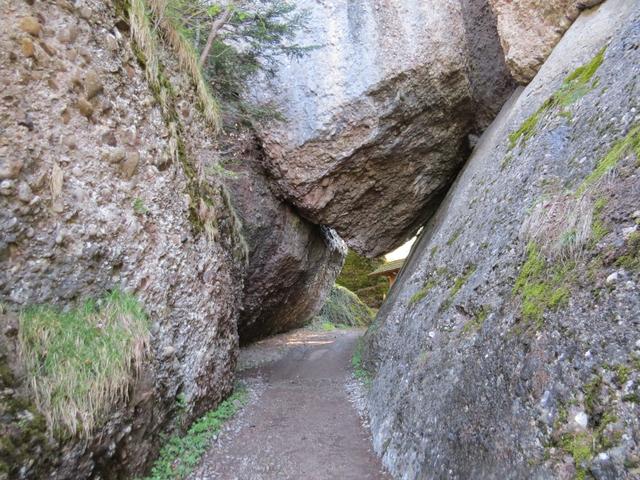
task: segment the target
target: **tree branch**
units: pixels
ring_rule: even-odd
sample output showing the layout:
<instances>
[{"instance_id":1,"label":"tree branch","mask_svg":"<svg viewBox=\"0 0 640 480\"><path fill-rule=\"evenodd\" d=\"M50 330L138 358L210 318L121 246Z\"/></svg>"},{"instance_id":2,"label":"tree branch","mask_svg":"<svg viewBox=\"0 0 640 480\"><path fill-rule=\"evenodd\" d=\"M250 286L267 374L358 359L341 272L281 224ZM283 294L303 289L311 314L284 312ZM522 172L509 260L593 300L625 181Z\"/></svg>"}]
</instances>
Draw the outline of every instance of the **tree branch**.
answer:
<instances>
[{"instance_id":1,"label":"tree branch","mask_svg":"<svg viewBox=\"0 0 640 480\"><path fill-rule=\"evenodd\" d=\"M229 20L233 12L233 5L231 2L227 7L225 11L213 22L211 28L205 47L203 50L198 63L201 68L208 57L214 41L219 31Z\"/></svg>"}]
</instances>

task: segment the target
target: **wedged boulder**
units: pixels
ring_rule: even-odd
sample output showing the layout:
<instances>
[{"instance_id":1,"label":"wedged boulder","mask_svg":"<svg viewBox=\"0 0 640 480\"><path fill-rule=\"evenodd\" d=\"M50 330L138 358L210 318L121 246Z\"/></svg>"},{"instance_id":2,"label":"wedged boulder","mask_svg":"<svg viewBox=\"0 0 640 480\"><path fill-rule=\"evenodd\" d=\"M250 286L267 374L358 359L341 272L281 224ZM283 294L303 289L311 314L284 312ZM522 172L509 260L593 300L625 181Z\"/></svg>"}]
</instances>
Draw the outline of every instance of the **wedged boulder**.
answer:
<instances>
[{"instance_id":1,"label":"wedged boulder","mask_svg":"<svg viewBox=\"0 0 640 480\"><path fill-rule=\"evenodd\" d=\"M326 227L315 225L302 218L287 204L276 197L270 190L266 174L261 165L262 153L259 149L253 136L246 132L242 134L235 134L228 146L232 178L227 181L233 203L242 220L244 236L249 248L249 257L244 284L243 307L238 323L240 342L245 343L269 335L304 326L320 309L342 267L346 253L346 246L334 231Z\"/></svg>"},{"instance_id":2,"label":"wedged boulder","mask_svg":"<svg viewBox=\"0 0 640 480\"><path fill-rule=\"evenodd\" d=\"M363 356L374 374L369 409L375 448L395 477L404 479L479 478L496 479L635 478L640 457L638 402L640 391L640 232L638 227L640 196L640 6L638 1L608 0L594 13L580 17L562 39L531 84L509 102L484 136L436 215L429 222L366 337Z\"/></svg>"},{"instance_id":3,"label":"wedged boulder","mask_svg":"<svg viewBox=\"0 0 640 480\"><path fill-rule=\"evenodd\" d=\"M309 25L298 37L299 44L320 46L301 59L285 59L274 78L258 79L251 95L254 100L274 103L287 120L261 127L260 136L266 154L265 165L283 194L303 216L318 224L331 225L354 250L372 257L389 251L412 235L432 213L469 152L468 134L480 131L497 112L513 87L501 50L493 14L484 0L415 2L340 1L323 3L310 1L297 2L298 8L309 11Z\"/></svg>"},{"instance_id":4,"label":"wedged boulder","mask_svg":"<svg viewBox=\"0 0 640 480\"><path fill-rule=\"evenodd\" d=\"M504 53L506 63L514 79L521 84L526 84L531 81L564 33L576 18L582 9L600 4L604 0L488 0L497 19L498 32Z\"/></svg>"}]
</instances>

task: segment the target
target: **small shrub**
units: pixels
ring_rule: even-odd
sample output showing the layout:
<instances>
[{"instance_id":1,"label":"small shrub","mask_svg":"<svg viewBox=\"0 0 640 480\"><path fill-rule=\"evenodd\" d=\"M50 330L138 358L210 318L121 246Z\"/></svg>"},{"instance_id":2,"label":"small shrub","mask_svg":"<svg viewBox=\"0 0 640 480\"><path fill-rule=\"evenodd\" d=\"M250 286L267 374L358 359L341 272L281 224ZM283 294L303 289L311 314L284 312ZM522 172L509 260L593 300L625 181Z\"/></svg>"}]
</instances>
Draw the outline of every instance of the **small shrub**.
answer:
<instances>
[{"instance_id":1,"label":"small shrub","mask_svg":"<svg viewBox=\"0 0 640 480\"><path fill-rule=\"evenodd\" d=\"M142 307L133 296L116 290L99 301L88 300L82 306L68 311L46 306L25 309L20 316L19 342L20 346L20 357L26 368L28 381L35 397L37 406L46 418L50 431L61 435L90 434L108 412L109 407L116 403L127 399L128 389L147 351L149 340L149 327L147 317Z\"/></svg>"},{"instance_id":2,"label":"small shrub","mask_svg":"<svg viewBox=\"0 0 640 480\"><path fill-rule=\"evenodd\" d=\"M219 405L216 409L209 412L196 421L192 425L184 436L173 435L162 448L158 458L154 464L149 475L143 480L180 480L186 478L196 467L209 446L212 439L220 429L224 422L233 417L246 402L247 392L242 389L237 391Z\"/></svg>"}]
</instances>

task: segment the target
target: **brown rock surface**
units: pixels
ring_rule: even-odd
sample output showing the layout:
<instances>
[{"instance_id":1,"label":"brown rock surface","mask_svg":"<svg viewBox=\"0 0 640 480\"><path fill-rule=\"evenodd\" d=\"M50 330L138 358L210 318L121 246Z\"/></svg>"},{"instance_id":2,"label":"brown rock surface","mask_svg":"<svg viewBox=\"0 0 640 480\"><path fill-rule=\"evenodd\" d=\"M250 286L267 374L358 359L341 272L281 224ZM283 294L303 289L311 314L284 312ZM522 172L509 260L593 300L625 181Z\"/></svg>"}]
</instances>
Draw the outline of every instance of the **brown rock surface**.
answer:
<instances>
[{"instance_id":1,"label":"brown rock surface","mask_svg":"<svg viewBox=\"0 0 640 480\"><path fill-rule=\"evenodd\" d=\"M22 56L0 58L0 197L0 409L0 479L9 464L8 478L43 479L126 478L140 474L158 448L160 434L216 405L232 389L238 340L237 321L242 289L242 261L236 258L236 242L229 230L229 212L216 184L207 192L208 198L216 207L217 236L214 240L198 228L192 216L190 195L202 195L181 162L174 161L160 170L147 159L162 157L169 147L166 125L125 32L114 30L116 20L111 2L90 0L91 22L78 21L77 14L55 2L0 2L0 52L19 50L23 29L35 34L36 30L18 19L44 16L48 27L39 33L58 54L54 63L37 63ZM151 320L151 353L128 400L115 403L88 441L72 439L42 447L37 438L12 438L14 450L9 451L4 432L17 430L6 407L30 401L21 398L26 389L19 382L7 391L4 363L15 365L16 312L25 307L42 304L65 308L87 299L100 299L111 288L121 288L138 298ZM211 162L216 147L202 119L197 115L183 128L186 162ZM111 109L95 108L85 99L84 113L93 118L90 123L75 109L60 119L68 106L77 104L81 87L74 77L87 69L87 58L96 72L115 72L87 77L87 96L104 93L93 101L109 100ZM188 80L172 79L175 90L187 103L194 104ZM64 45L71 30L83 48L83 56ZM113 147L101 140L108 132L115 132L123 147ZM51 89L49 75L70 88ZM184 409L176 416L176 397L183 398ZM176 66L165 60L166 72L173 72ZM118 42L117 50L106 49L108 42ZM120 168L128 178L135 172L136 183L122 177Z\"/></svg>"},{"instance_id":2,"label":"brown rock surface","mask_svg":"<svg viewBox=\"0 0 640 480\"><path fill-rule=\"evenodd\" d=\"M514 79L521 84L527 84L531 81L562 36L578 15L581 9L596 6L604 0L488 0L496 16L499 35L504 52L505 60Z\"/></svg>"},{"instance_id":3,"label":"brown rock surface","mask_svg":"<svg viewBox=\"0 0 640 480\"><path fill-rule=\"evenodd\" d=\"M279 200L271 191L260 163L262 153L256 148L254 139L246 136L243 141L234 140L237 146L246 145L245 149L236 152L235 161L231 167L235 173L235 178L226 182L231 189L234 204L242 219L244 235L249 246L249 261L244 289L243 310L240 315L238 328L241 342L245 343L271 334L282 332L305 325L320 309L342 267L346 251L344 243L331 229L315 225L302 218L288 205Z\"/></svg>"},{"instance_id":4,"label":"brown rock surface","mask_svg":"<svg viewBox=\"0 0 640 480\"><path fill-rule=\"evenodd\" d=\"M411 236L431 214L469 152L468 135L482 129L495 114L513 88L500 49L493 15L483 0L419 2L404 1L381 4L371 1L354 3L343 0L328 4L306 1L298 5L310 12L309 29L298 39L302 45L323 45L300 60L284 61L278 75L265 87L266 80L257 84L253 96L259 101L274 100L288 121L265 127L261 132L268 168L282 193L304 215L315 223L331 225L355 251L372 256L387 252Z\"/></svg>"}]
</instances>

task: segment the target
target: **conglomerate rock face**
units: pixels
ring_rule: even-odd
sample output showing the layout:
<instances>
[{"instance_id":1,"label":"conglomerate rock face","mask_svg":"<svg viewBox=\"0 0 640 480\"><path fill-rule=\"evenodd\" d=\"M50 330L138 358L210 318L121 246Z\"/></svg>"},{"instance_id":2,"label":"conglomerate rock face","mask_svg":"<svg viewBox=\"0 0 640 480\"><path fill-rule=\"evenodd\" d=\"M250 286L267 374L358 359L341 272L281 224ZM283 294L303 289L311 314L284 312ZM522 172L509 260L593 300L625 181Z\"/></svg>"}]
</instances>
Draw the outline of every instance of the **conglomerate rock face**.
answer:
<instances>
[{"instance_id":1,"label":"conglomerate rock face","mask_svg":"<svg viewBox=\"0 0 640 480\"><path fill-rule=\"evenodd\" d=\"M117 30L114 6L97 0L73 7L69 2L1 2L0 75L2 101L0 111L0 299L2 303L0 334L9 347L0 354L0 363L18 366L14 350L17 311L37 304L68 308L88 299L100 299L109 289L120 288L136 296L151 320L151 350L129 401L113 406L99 429L87 440L67 441L44 453L31 438L20 444L15 425L1 425L3 435L0 456L5 465L9 460L10 478L50 478L110 478L127 473L139 475L156 450L160 433L175 422L178 395L182 400L184 422L213 407L232 390L238 340L237 321L242 289L242 260L238 258L235 241L229 230L230 215L218 188L212 185L207 200L216 205L217 238L208 235L193 220L194 184L181 163L171 160L168 128L129 43L128 32ZM195 110L181 109L186 161L211 162L214 146L207 128ZM1 422L10 421L5 406L27 397L25 386L18 384L0 393ZM187 79L176 77L171 80L187 105L195 105ZM28 428L30 415L17 410L23 428ZM21 450L23 457L10 457ZM12 444L16 451L3 450Z\"/></svg>"},{"instance_id":2,"label":"conglomerate rock face","mask_svg":"<svg viewBox=\"0 0 640 480\"><path fill-rule=\"evenodd\" d=\"M468 135L483 128L496 113L513 88L499 45L494 16L484 0L453 1L449 0L382 2L371 0L356 2L343 0L335 2L297 2L298 8L309 11L309 27L300 34L299 43L319 47L301 59L286 59L274 78L257 80L251 96L256 100L275 103L287 120L261 128L260 135L266 155L265 164L285 198L314 223L331 225L354 250L369 256L376 256L389 251L412 235L432 213L470 151Z\"/></svg>"},{"instance_id":3,"label":"conglomerate rock face","mask_svg":"<svg viewBox=\"0 0 640 480\"><path fill-rule=\"evenodd\" d=\"M48 445L49 455L38 455L39 443L19 436L10 440L19 456L0 445L0 466L9 461L12 474L23 468L23 478L43 478L55 469L54 478L115 477L143 472L157 450L161 433L189 421L219 403L233 388L239 331L244 341L304 325L322 306L347 253L343 242L330 228L310 224L270 192L256 153L236 138L231 147L240 151L241 175L234 181L215 174L219 170L221 142L200 115L190 79L180 71L167 46L162 46L163 71L175 97L167 101L150 88L137 51L132 48L126 19L116 17L116 7L109 2L85 1L74 5L64 1L54 5L3 2L0 70L3 102L0 108L0 327L0 373L6 365L16 366L19 312L38 304L67 310L85 301L99 299L115 288L134 295L151 319L151 349L128 401L115 404L87 441L76 439ZM2 375L0 405L2 434L18 431L16 424L32 400L18 367L8 382ZM233 193L227 194L222 182L228 183Z\"/></svg>"},{"instance_id":4,"label":"conglomerate rock face","mask_svg":"<svg viewBox=\"0 0 640 480\"><path fill-rule=\"evenodd\" d=\"M228 155L230 168L234 174L227 182L232 194L233 203L242 219L244 236L249 246L249 256L244 286L243 306L238 323L240 341L244 343L269 335L304 326L320 310L342 267L346 253L345 244L331 228L314 225L299 216L291 207L277 198L271 191L261 163L262 154L253 136L247 132L237 135L229 147L233 152Z\"/></svg>"},{"instance_id":5,"label":"conglomerate rock face","mask_svg":"<svg viewBox=\"0 0 640 480\"><path fill-rule=\"evenodd\" d=\"M395 476L402 479L537 478L571 479L575 478L636 479L640 462L640 230L640 1L608 0L596 11L580 17L563 38L531 84L509 102L483 137L443 204L425 229L366 337L365 357L375 372L369 406L375 448Z\"/></svg>"}]
</instances>

